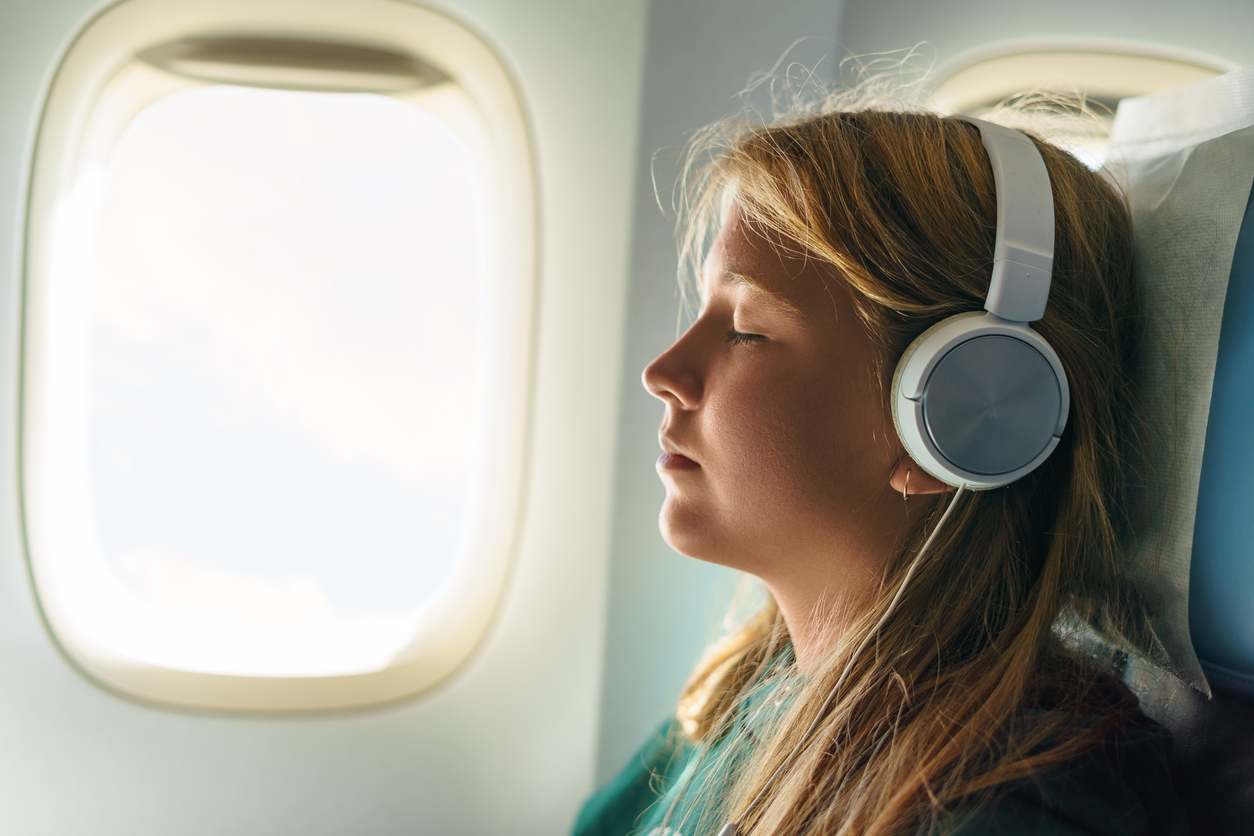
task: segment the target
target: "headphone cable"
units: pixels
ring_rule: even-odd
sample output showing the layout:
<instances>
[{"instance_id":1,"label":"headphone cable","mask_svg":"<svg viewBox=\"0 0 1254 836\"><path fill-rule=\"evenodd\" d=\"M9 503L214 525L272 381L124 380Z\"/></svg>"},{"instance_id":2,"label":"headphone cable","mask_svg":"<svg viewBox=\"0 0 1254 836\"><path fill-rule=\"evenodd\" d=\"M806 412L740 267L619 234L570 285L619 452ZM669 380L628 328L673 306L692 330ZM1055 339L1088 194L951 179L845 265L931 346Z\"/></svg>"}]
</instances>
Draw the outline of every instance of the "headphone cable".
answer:
<instances>
[{"instance_id":1,"label":"headphone cable","mask_svg":"<svg viewBox=\"0 0 1254 836\"><path fill-rule=\"evenodd\" d=\"M718 832L718 836L741 836L739 828L741 821L753 811L765 796L769 789L798 754L816 731L829 707L833 704L858 658L877 635L897 607L913 575L954 509L960 496L965 492L965 485L959 485L936 527L928 537L907 570L892 600L874 627L867 634L851 656L832 690L819 710L814 720L793 749L771 776L747 807L739 819L727 822ZM750 831L746 830L743 836L748 836Z\"/></svg>"}]
</instances>

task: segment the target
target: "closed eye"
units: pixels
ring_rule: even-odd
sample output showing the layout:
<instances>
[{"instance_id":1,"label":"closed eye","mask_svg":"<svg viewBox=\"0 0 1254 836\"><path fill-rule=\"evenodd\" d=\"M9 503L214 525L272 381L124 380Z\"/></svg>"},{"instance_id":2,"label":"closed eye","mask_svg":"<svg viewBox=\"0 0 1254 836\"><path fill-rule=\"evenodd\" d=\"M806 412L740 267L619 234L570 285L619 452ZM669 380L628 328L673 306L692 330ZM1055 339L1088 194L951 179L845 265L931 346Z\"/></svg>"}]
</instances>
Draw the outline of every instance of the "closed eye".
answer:
<instances>
[{"instance_id":1,"label":"closed eye","mask_svg":"<svg viewBox=\"0 0 1254 836\"><path fill-rule=\"evenodd\" d=\"M765 341L766 337L762 335L741 332L734 330L730 330L727 334L727 342L739 345L749 345L759 343Z\"/></svg>"}]
</instances>

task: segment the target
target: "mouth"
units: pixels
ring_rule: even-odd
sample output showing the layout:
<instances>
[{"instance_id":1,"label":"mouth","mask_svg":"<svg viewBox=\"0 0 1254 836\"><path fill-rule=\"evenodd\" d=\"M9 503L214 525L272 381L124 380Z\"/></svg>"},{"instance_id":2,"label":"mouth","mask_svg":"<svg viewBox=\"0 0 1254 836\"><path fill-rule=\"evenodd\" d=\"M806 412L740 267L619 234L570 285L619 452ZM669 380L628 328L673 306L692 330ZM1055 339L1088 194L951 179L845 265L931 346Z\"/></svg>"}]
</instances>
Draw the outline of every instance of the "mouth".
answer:
<instances>
[{"instance_id":1,"label":"mouth","mask_svg":"<svg viewBox=\"0 0 1254 836\"><path fill-rule=\"evenodd\" d=\"M676 471L691 470L698 469L700 465L687 457L677 453L664 452L657 460L656 465L658 470Z\"/></svg>"}]
</instances>

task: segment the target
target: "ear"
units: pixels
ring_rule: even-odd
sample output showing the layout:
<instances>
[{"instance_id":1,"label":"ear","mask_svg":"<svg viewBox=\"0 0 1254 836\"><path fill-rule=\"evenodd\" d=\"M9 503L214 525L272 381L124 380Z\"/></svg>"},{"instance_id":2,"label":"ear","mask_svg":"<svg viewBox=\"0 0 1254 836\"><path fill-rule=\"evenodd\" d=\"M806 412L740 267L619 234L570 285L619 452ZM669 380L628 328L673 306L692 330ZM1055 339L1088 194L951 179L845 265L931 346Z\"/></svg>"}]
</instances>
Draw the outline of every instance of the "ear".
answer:
<instances>
[{"instance_id":1,"label":"ear","mask_svg":"<svg viewBox=\"0 0 1254 836\"><path fill-rule=\"evenodd\" d=\"M908 456L904 456L891 473L889 485L898 493L905 491L908 495L926 495L942 493L952 490L951 486L941 481L924 470ZM907 486L907 472L909 473L908 490Z\"/></svg>"}]
</instances>

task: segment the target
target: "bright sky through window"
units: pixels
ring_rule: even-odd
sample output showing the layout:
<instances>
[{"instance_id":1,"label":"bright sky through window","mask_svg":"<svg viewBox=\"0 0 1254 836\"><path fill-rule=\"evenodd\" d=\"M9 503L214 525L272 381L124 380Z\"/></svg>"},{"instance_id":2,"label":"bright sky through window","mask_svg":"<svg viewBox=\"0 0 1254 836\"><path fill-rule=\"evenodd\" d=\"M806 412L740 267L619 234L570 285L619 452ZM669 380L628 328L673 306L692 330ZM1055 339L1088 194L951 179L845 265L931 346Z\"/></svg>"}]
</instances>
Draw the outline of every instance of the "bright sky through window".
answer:
<instances>
[{"instance_id":1,"label":"bright sky through window","mask_svg":"<svg viewBox=\"0 0 1254 836\"><path fill-rule=\"evenodd\" d=\"M406 643L424 606L441 587L464 541L471 467L482 426L483 213L473 160L458 135L439 118L411 104L371 94L326 94L215 86L178 93L149 107L127 127L104 173L96 219L91 289L90 484L99 557L110 573L145 604L191 627L174 642L151 636L133 651L150 662L180 669L264 675L314 675L372 668Z\"/></svg>"}]
</instances>

